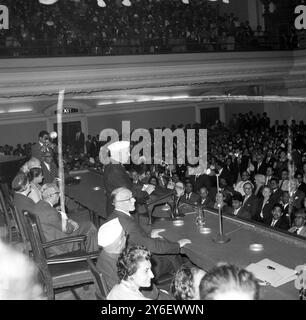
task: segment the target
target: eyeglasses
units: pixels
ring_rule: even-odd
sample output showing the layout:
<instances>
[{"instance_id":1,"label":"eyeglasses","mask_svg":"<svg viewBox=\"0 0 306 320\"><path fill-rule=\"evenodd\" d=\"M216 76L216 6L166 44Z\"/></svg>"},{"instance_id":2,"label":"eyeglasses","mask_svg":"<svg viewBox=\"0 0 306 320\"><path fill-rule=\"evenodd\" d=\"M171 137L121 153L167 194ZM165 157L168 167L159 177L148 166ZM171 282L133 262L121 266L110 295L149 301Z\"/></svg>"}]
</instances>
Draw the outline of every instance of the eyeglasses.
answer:
<instances>
[{"instance_id":1,"label":"eyeglasses","mask_svg":"<svg viewBox=\"0 0 306 320\"><path fill-rule=\"evenodd\" d=\"M60 193L60 192L56 192L51 195L61 194Z\"/></svg>"},{"instance_id":2,"label":"eyeglasses","mask_svg":"<svg viewBox=\"0 0 306 320\"><path fill-rule=\"evenodd\" d=\"M132 197L128 198L129 199L116 200L118 202L131 201L129 200L134 199L133 195Z\"/></svg>"}]
</instances>

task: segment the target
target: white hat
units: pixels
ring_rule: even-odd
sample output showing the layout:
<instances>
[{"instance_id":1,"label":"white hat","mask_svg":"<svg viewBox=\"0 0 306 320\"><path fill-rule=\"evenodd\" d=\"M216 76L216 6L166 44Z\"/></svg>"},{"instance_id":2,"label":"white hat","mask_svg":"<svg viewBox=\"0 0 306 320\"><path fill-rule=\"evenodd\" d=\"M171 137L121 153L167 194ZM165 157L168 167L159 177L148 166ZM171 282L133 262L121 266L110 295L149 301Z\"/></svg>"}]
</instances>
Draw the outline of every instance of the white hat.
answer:
<instances>
[{"instance_id":1,"label":"white hat","mask_svg":"<svg viewBox=\"0 0 306 320\"><path fill-rule=\"evenodd\" d=\"M115 242L120 236L123 230L118 218L115 218L105 223L99 228L98 235L98 245L100 246L105 247Z\"/></svg>"},{"instance_id":2,"label":"white hat","mask_svg":"<svg viewBox=\"0 0 306 320\"><path fill-rule=\"evenodd\" d=\"M130 147L130 142L128 141L116 141L108 146L109 151L110 149L111 154L116 153L118 153L127 149Z\"/></svg>"}]
</instances>

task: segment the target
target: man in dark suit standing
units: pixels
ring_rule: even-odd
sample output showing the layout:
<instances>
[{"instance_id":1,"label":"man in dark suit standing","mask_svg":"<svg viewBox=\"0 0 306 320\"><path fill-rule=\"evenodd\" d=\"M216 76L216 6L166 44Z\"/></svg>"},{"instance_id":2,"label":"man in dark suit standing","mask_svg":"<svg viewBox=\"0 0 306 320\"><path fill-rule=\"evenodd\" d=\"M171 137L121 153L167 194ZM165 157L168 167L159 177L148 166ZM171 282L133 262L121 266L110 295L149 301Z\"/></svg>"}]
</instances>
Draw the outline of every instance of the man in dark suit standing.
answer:
<instances>
[{"instance_id":1,"label":"man in dark suit standing","mask_svg":"<svg viewBox=\"0 0 306 320\"><path fill-rule=\"evenodd\" d=\"M135 220L133 216L129 213L135 211L135 203L136 201L131 191L124 187L116 188L112 193L112 200L114 204L114 210L107 220L110 221L113 219L118 218L121 225L128 236L128 245L144 245L152 254L153 268L157 277L175 270L181 265L180 248L191 242L187 239L182 239L175 242L168 241L158 234L164 231L164 229L153 229L149 235Z\"/></svg>"},{"instance_id":2,"label":"man in dark suit standing","mask_svg":"<svg viewBox=\"0 0 306 320\"><path fill-rule=\"evenodd\" d=\"M130 145L129 141L116 141L108 146L108 150L110 151L110 159L107 159L103 152L107 151L102 146L100 153L100 159L101 163L105 163L106 160L110 161L110 163L106 164L104 170L104 181L106 193L107 201L107 214L109 215L113 212L113 207L111 197L111 193L116 189L120 187L124 187L132 191L133 195L137 201L141 202L150 194L155 190L155 186L151 185L143 185L134 184L130 178L123 165L129 162L130 155L129 151Z\"/></svg>"},{"instance_id":3,"label":"man in dark suit standing","mask_svg":"<svg viewBox=\"0 0 306 320\"><path fill-rule=\"evenodd\" d=\"M252 219L255 220L255 218L257 210L258 203L258 199L253 193L253 189L254 187L252 183L248 181L246 181L243 185L243 189L245 194L242 205L242 208L246 211L250 212L251 216Z\"/></svg>"},{"instance_id":4,"label":"man in dark suit standing","mask_svg":"<svg viewBox=\"0 0 306 320\"><path fill-rule=\"evenodd\" d=\"M31 153L32 153L32 157L39 159L41 161L42 161L43 155L46 150L44 150L46 146L46 145L49 141L50 137L49 138L49 133L46 131L44 130L39 133L39 138L38 143L32 146Z\"/></svg>"},{"instance_id":5,"label":"man in dark suit standing","mask_svg":"<svg viewBox=\"0 0 306 320\"><path fill-rule=\"evenodd\" d=\"M43 153L42 157L41 166L43 174L44 179L44 183L52 183L56 181L56 178L58 178L58 169L53 159L53 156L51 152L47 151L48 152Z\"/></svg>"},{"instance_id":6,"label":"man in dark suit standing","mask_svg":"<svg viewBox=\"0 0 306 320\"><path fill-rule=\"evenodd\" d=\"M75 151L78 153L84 153L85 138L84 133L80 130L82 129L79 129L76 134L75 139Z\"/></svg>"}]
</instances>

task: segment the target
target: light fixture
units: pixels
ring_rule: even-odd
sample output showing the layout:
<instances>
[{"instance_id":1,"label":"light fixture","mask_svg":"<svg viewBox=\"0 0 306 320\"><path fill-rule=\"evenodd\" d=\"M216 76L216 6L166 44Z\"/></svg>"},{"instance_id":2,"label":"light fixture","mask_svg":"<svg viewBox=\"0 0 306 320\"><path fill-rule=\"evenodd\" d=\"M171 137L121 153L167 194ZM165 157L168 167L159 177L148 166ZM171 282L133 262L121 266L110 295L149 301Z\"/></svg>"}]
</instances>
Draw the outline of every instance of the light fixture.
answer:
<instances>
[{"instance_id":1,"label":"light fixture","mask_svg":"<svg viewBox=\"0 0 306 320\"><path fill-rule=\"evenodd\" d=\"M130 0L123 0L122 3L123 5L128 7L132 5L131 4Z\"/></svg>"},{"instance_id":2,"label":"light fixture","mask_svg":"<svg viewBox=\"0 0 306 320\"><path fill-rule=\"evenodd\" d=\"M183 0L181 1L185 4L189 4L189 0Z\"/></svg>"},{"instance_id":3,"label":"light fixture","mask_svg":"<svg viewBox=\"0 0 306 320\"><path fill-rule=\"evenodd\" d=\"M10 113L24 112L28 112L34 110L30 107L22 107L20 108L16 108L8 109L7 112Z\"/></svg>"},{"instance_id":4,"label":"light fixture","mask_svg":"<svg viewBox=\"0 0 306 320\"><path fill-rule=\"evenodd\" d=\"M58 1L59 0L39 0L39 3L46 5L52 5Z\"/></svg>"},{"instance_id":5,"label":"light fixture","mask_svg":"<svg viewBox=\"0 0 306 320\"><path fill-rule=\"evenodd\" d=\"M97 2L98 6L103 8L106 7L106 4L104 0L97 0Z\"/></svg>"},{"instance_id":6,"label":"light fixture","mask_svg":"<svg viewBox=\"0 0 306 320\"><path fill-rule=\"evenodd\" d=\"M222 3L228 4L231 2L228 0L221 0L224 2Z\"/></svg>"}]
</instances>

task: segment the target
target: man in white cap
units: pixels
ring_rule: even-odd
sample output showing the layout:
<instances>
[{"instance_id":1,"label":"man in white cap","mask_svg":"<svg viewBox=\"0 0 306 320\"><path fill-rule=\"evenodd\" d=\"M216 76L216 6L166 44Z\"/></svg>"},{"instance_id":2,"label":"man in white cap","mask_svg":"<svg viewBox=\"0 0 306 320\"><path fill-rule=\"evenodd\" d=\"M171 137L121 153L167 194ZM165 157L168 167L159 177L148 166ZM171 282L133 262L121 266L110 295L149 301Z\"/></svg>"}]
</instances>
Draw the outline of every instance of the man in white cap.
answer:
<instances>
[{"instance_id":1,"label":"man in white cap","mask_svg":"<svg viewBox=\"0 0 306 320\"><path fill-rule=\"evenodd\" d=\"M101 272L105 280L107 287L108 292L112 289L114 285L119 283L119 279L117 273L117 269L116 264L119 256L125 247L126 243L126 236L124 231L120 223L118 218L109 221L105 223L99 228L98 235L98 245L103 247L96 264L97 269Z\"/></svg>"},{"instance_id":2,"label":"man in white cap","mask_svg":"<svg viewBox=\"0 0 306 320\"><path fill-rule=\"evenodd\" d=\"M107 215L110 215L112 213L113 209L111 198L111 194L114 189L121 187L125 187L132 191L133 195L139 202L154 191L155 186L151 185L147 185L143 186L133 183L125 169L123 165L129 162L130 154L130 141L116 141L108 146L110 153L110 158L111 162L105 166L104 171L104 180L106 192L107 200ZM101 150L100 152L100 160L102 164L104 161Z\"/></svg>"},{"instance_id":3,"label":"man in white cap","mask_svg":"<svg viewBox=\"0 0 306 320\"><path fill-rule=\"evenodd\" d=\"M121 225L118 218L115 218L103 224L100 228L98 232L98 245L103 248L97 261L96 267L102 274L106 284L108 292L117 284L120 282L117 272L117 262L120 255L124 249L126 245L126 234ZM165 292L161 292L153 283L150 287L141 289L142 294L147 298L151 299L156 300L172 299L170 295Z\"/></svg>"},{"instance_id":4,"label":"man in white cap","mask_svg":"<svg viewBox=\"0 0 306 320\"><path fill-rule=\"evenodd\" d=\"M180 252L180 248L191 242L187 239L181 239L176 242L172 242L164 239L159 233L165 230L163 229L153 229L150 235L138 224L130 213L135 210L135 199L132 193L129 189L122 187L115 189L112 193L112 198L115 209L113 213L108 217L108 221L118 218L121 225L128 236L128 245L144 245L152 254L153 270L157 279L161 276L177 269L183 262L179 254Z\"/></svg>"}]
</instances>

